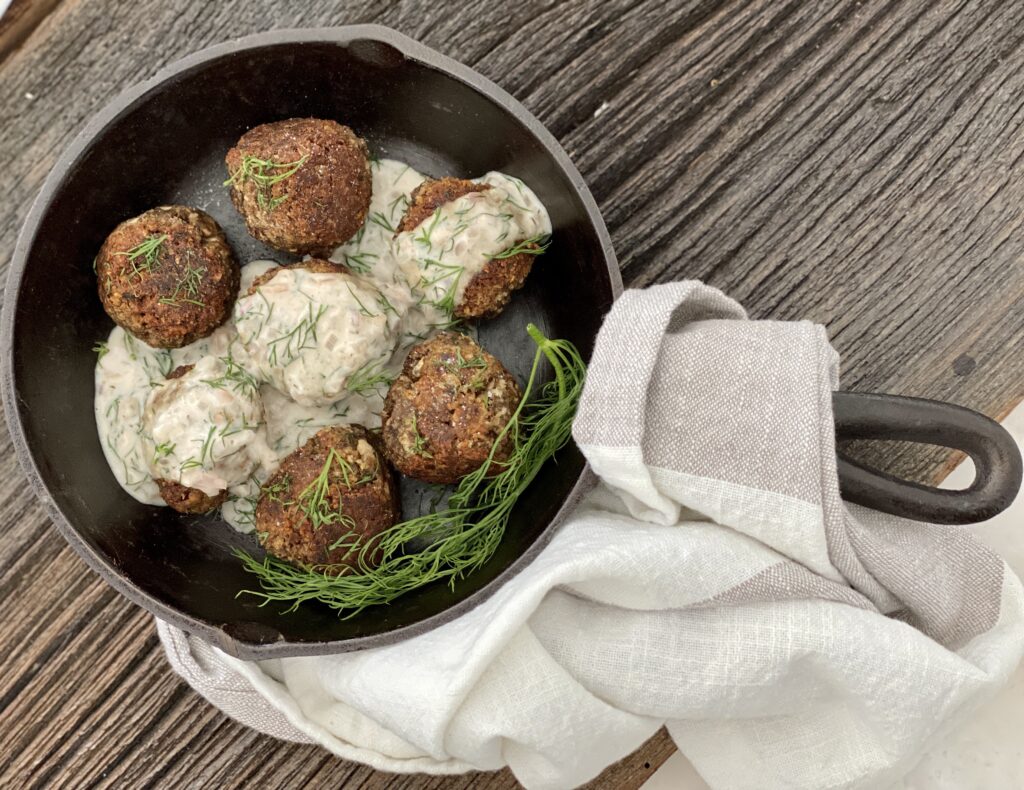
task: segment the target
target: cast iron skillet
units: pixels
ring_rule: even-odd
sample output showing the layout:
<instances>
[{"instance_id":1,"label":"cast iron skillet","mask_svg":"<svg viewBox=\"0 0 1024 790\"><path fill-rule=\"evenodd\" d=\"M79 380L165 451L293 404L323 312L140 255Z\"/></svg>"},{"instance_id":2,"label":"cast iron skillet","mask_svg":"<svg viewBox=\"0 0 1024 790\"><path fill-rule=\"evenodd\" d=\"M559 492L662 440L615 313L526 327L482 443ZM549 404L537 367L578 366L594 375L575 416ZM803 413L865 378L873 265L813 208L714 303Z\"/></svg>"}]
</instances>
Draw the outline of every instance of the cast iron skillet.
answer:
<instances>
[{"instance_id":1,"label":"cast iron skillet","mask_svg":"<svg viewBox=\"0 0 1024 790\"><path fill-rule=\"evenodd\" d=\"M152 206L171 202L200 206L220 221L240 260L288 258L249 237L224 188L223 154L244 131L260 123L296 116L336 118L353 127L378 155L402 159L428 175L476 176L493 169L523 177L551 211L554 243L504 315L481 326L481 342L522 378L534 354L523 328L530 319L550 336L571 339L588 358L600 321L621 289L619 270L605 226L583 180L553 137L512 97L469 69L393 31L373 25L345 28L271 32L216 46L186 58L123 94L94 118L56 164L27 218L13 256L3 314L4 400L18 458L62 534L85 560L128 599L235 655L250 659L347 651L398 641L446 622L477 604L531 560L592 481L577 448L569 447L546 468L516 506L505 538L494 559L452 590L441 583L346 620L313 603L287 615L237 591L254 585L230 551L237 546L256 552L255 541L211 517L187 517L138 503L119 488L105 463L93 419L93 343L106 337L112 325L99 304L90 262L113 225ZM844 490L853 500L912 517L961 523L985 517L1009 504L1020 478L1020 460L1006 432L982 416L946 405L848 393L836 395L837 424L842 435L924 440L966 449L979 465L979 478L967 494L950 494L895 481L841 461ZM415 509L415 492L406 491L405 507Z\"/></svg>"}]
</instances>

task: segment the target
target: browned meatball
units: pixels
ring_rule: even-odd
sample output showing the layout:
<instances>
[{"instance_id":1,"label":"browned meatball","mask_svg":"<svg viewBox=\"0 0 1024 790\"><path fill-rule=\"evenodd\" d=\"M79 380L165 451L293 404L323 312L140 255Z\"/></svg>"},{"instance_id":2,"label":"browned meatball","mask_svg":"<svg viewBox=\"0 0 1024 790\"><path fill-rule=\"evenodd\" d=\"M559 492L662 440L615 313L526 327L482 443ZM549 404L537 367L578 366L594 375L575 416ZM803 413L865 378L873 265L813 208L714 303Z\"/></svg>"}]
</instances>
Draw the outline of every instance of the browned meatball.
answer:
<instances>
[{"instance_id":1,"label":"browned meatball","mask_svg":"<svg viewBox=\"0 0 1024 790\"><path fill-rule=\"evenodd\" d=\"M507 305L513 292L522 287L533 265L535 254L522 253L508 257L489 259L468 284L454 312L455 317L470 320L497 316ZM413 230L433 215L436 209L469 193L483 191L491 187L486 184L479 184L469 180L448 177L424 182L412 192L410 204L398 227L399 232Z\"/></svg>"},{"instance_id":2,"label":"browned meatball","mask_svg":"<svg viewBox=\"0 0 1024 790\"><path fill-rule=\"evenodd\" d=\"M330 565L329 572L340 573L357 565L360 547L396 522L400 513L397 487L390 469L375 445L375 438L362 426L343 425L323 429L283 460L279 468L264 485L255 512L256 531L264 548L276 557L301 565ZM362 559L369 563L375 561L379 555L370 548Z\"/></svg>"},{"instance_id":3,"label":"browned meatball","mask_svg":"<svg viewBox=\"0 0 1024 790\"><path fill-rule=\"evenodd\" d=\"M521 392L513 377L495 357L485 351L469 337L458 333L444 332L414 347L408 354L401 373L389 390L382 415L384 452L398 470L411 477L435 483L452 483L479 468L487 459L493 446L521 400ZM512 451L512 437L506 434L496 452L489 473L498 473Z\"/></svg>"},{"instance_id":4,"label":"browned meatball","mask_svg":"<svg viewBox=\"0 0 1024 790\"><path fill-rule=\"evenodd\" d=\"M333 121L308 118L292 119L260 125L248 131L226 155L232 201L245 220L250 233L271 246L294 253L326 257L332 250L352 237L364 223L369 209L372 181L366 143L347 127Z\"/></svg>"},{"instance_id":5,"label":"browned meatball","mask_svg":"<svg viewBox=\"0 0 1024 790\"><path fill-rule=\"evenodd\" d=\"M178 348L209 335L228 318L239 288L240 269L221 229L214 219L199 209L176 205L155 208L118 225L103 243L95 262L99 295L105 310L115 322L136 337L153 347Z\"/></svg>"},{"instance_id":6,"label":"browned meatball","mask_svg":"<svg viewBox=\"0 0 1024 790\"><path fill-rule=\"evenodd\" d=\"M226 499L228 494L226 490L212 497L198 489L186 486L176 482L163 479L155 479L161 496L167 505L179 512L189 514L200 514L209 512L220 506ZM177 379L189 372L195 366L190 364L177 367L166 376L167 380Z\"/></svg>"},{"instance_id":7,"label":"browned meatball","mask_svg":"<svg viewBox=\"0 0 1024 790\"><path fill-rule=\"evenodd\" d=\"M228 495L226 489L213 498L207 495L199 489L188 487L176 482L160 479L155 479L162 499L173 509L184 514L203 514L214 510L224 503Z\"/></svg>"},{"instance_id":8,"label":"browned meatball","mask_svg":"<svg viewBox=\"0 0 1024 790\"><path fill-rule=\"evenodd\" d=\"M304 269L314 273L334 273L351 274L350 270L342 264L332 262L324 259L311 258L297 263L272 268L254 279L245 296L249 296L255 293L257 289L268 282L279 272L286 268Z\"/></svg>"}]
</instances>

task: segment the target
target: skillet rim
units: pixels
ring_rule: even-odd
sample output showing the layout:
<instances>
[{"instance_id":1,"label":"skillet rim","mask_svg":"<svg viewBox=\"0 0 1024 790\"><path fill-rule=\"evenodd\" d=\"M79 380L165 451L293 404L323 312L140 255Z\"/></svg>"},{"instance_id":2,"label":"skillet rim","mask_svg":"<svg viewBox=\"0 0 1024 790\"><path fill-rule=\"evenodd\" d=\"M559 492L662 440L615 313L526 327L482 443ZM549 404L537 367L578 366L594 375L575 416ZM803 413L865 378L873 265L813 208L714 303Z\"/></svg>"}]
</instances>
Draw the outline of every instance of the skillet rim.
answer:
<instances>
[{"instance_id":1,"label":"skillet rim","mask_svg":"<svg viewBox=\"0 0 1024 790\"><path fill-rule=\"evenodd\" d=\"M149 94L173 78L199 66L235 53L285 44L331 44L345 47L362 39L390 45L406 58L456 79L513 116L538 140L551 160L563 171L581 202L602 249L613 302L623 291L620 271L607 229L584 179L554 136L518 101L492 81L472 69L391 28L373 23L347 26L281 29L250 35L207 47L168 64L149 78L124 90L91 118L55 162L23 222L16 241L6 282L0 326L0 352L2 359L2 399L15 453L32 489L63 538L94 572L131 602L170 624L201 638L238 659L253 660L350 652L404 641L445 624L482 603L533 560L551 539L555 530L597 480L587 463L558 510L528 549L486 585L450 607L417 622L387 632L349 639L308 642L249 642L228 634L224 626L215 625L166 605L122 575L107 558L92 548L60 510L48 489L27 442L21 408L14 377L14 323L24 272L42 217L71 167L108 126Z\"/></svg>"}]
</instances>

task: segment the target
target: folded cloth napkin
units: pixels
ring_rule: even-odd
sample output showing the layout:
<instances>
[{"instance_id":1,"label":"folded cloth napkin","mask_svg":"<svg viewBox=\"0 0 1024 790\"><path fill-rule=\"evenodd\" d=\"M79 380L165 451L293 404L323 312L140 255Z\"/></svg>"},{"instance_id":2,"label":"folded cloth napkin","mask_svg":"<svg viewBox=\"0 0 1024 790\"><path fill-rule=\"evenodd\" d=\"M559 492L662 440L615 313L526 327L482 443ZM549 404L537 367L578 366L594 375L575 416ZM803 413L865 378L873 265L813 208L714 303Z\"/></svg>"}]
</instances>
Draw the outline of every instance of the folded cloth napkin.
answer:
<instances>
[{"instance_id":1,"label":"folded cloth napkin","mask_svg":"<svg viewBox=\"0 0 1024 790\"><path fill-rule=\"evenodd\" d=\"M720 789L883 787L910 769L925 747L1006 680L1024 651L1024 599L1020 583L1003 561L960 529L916 523L844 504L838 492L830 393L838 383L838 360L820 325L747 320L738 304L696 281L627 292L614 306L599 335L573 433L601 482L533 563L473 611L429 633L389 647L336 656L241 662L163 623L157 624L172 667L213 704L252 728L289 740L317 742L337 755L389 771L455 772L508 766L526 787L557 788L578 785L641 745L663 724L709 785Z\"/></svg>"}]
</instances>

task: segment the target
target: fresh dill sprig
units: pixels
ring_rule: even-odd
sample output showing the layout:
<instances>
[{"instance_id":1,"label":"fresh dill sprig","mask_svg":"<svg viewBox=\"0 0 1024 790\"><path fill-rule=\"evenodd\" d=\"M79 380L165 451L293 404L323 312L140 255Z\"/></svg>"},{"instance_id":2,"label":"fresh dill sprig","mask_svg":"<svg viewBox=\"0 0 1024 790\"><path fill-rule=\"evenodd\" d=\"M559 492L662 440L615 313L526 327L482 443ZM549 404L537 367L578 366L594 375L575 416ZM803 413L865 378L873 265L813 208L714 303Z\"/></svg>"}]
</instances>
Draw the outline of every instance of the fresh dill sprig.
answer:
<instances>
[{"instance_id":1,"label":"fresh dill sprig","mask_svg":"<svg viewBox=\"0 0 1024 790\"><path fill-rule=\"evenodd\" d=\"M460 348L456 348L456 359L447 361L443 364L449 371L453 372L468 368L486 368L486 362L482 355L477 355L467 360L463 356Z\"/></svg>"},{"instance_id":2,"label":"fresh dill sprig","mask_svg":"<svg viewBox=\"0 0 1024 790\"><path fill-rule=\"evenodd\" d=\"M377 314L368 309L365 304L361 301L352 288L350 283L346 281L345 285L353 299L359 307L359 312L366 317L375 317Z\"/></svg>"},{"instance_id":3,"label":"fresh dill sprig","mask_svg":"<svg viewBox=\"0 0 1024 790\"><path fill-rule=\"evenodd\" d=\"M391 386L394 377L383 371L384 363L371 361L365 364L348 376L345 387L351 392L365 396L368 392L375 391L380 394Z\"/></svg>"},{"instance_id":4,"label":"fresh dill sprig","mask_svg":"<svg viewBox=\"0 0 1024 790\"><path fill-rule=\"evenodd\" d=\"M307 315L292 329L280 336L269 341L269 364L278 365L279 351L284 360L283 364L288 364L295 359L303 349L312 348L308 344L310 340L317 342L317 325L327 309L326 305L320 305L315 312L311 302L307 309Z\"/></svg>"},{"instance_id":5,"label":"fresh dill sprig","mask_svg":"<svg viewBox=\"0 0 1024 790\"><path fill-rule=\"evenodd\" d=\"M413 236L413 240L418 243L422 244L430 250L431 244L431 237L434 231L441 219L441 206L434 210L429 226L426 222L421 223L419 234Z\"/></svg>"},{"instance_id":6,"label":"fresh dill sprig","mask_svg":"<svg viewBox=\"0 0 1024 790\"><path fill-rule=\"evenodd\" d=\"M128 251L113 253L118 256L127 257L132 267L132 275L141 276L143 272L149 272L158 268L161 247L168 238L168 234L156 234L148 237L143 241Z\"/></svg>"},{"instance_id":7,"label":"fresh dill sprig","mask_svg":"<svg viewBox=\"0 0 1024 790\"><path fill-rule=\"evenodd\" d=\"M520 254L535 255L539 255L546 251L550 243L550 238L543 235L538 235L522 241L507 249L497 254L485 256L490 260L500 260L509 258Z\"/></svg>"},{"instance_id":8,"label":"fresh dill sprig","mask_svg":"<svg viewBox=\"0 0 1024 790\"><path fill-rule=\"evenodd\" d=\"M361 252L357 253L343 253L344 263L351 271L357 274L367 274L372 270L379 256L377 254L366 252Z\"/></svg>"},{"instance_id":9,"label":"fresh dill sprig","mask_svg":"<svg viewBox=\"0 0 1024 790\"><path fill-rule=\"evenodd\" d=\"M281 496L291 486L291 475L285 474L275 483L262 486L260 490L261 495L266 497L270 501L277 502L287 506L293 503L284 501Z\"/></svg>"},{"instance_id":10,"label":"fresh dill sprig","mask_svg":"<svg viewBox=\"0 0 1024 790\"><path fill-rule=\"evenodd\" d=\"M105 355L109 352L109 344L105 341L99 341L93 346L92 351L97 354L97 361L102 360Z\"/></svg>"},{"instance_id":11,"label":"fresh dill sprig","mask_svg":"<svg viewBox=\"0 0 1024 790\"><path fill-rule=\"evenodd\" d=\"M493 445L487 462L460 481L444 509L396 524L374 538L358 542L349 552L355 552L356 565L296 567L269 555L260 561L241 550L236 552L247 570L259 579L259 589L239 592L258 596L264 603L284 602L291 612L307 601L317 600L349 618L371 606L389 603L404 594L428 584L443 581L454 587L458 581L487 563L499 546L515 503L549 459L571 439L571 428L584 382L586 367L577 349L568 341L547 339L534 325L526 328L538 347L522 401ZM514 448L496 476L488 477L495 454L509 440ZM541 361L546 357L554 371L554 379L543 386L537 384ZM528 403L529 397L539 385L539 397Z\"/></svg>"},{"instance_id":12,"label":"fresh dill sprig","mask_svg":"<svg viewBox=\"0 0 1024 790\"><path fill-rule=\"evenodd\" d=\"M208 459L211 463L214 461L213 452L213 444L217 431L216 425L211 425L205 440L193 440L201 444L199 457L191 457L185 461L180 466L180 471L185 471L196 468L206 468Z\"/></svg>"},{"instance_id":13,"label":"fresh dill sprig","mask_svg":"<svg viewBox=\"0 0 1024 790\"><path fill-rule=\"evenodd\" d=\"M423 263L423 273L417 286L419 290L433 289L435 298L426 300L426 303L431 305L449 315L453 314L455 309L455 298L461 278L465 271L465 267L455 264L446 264L434 259L427 258ZM432 277L426 274L429 270L436 270Z\"/></svg>"},{"instance_id":14,"label":"fresh dill sprig","mask_svg":"<svg viewBox=\"0 0 1024 790\"><path fill-rule=\"evenodd\" d=\"M174 291L170 297L163 297L158 301L162 304L177 306L181 303L186 303L201 306L205 306L204 302L198 299L202 282L202 277L208 269L193 266L189 263L175 286Z\"/></svg>"},{"instance_id":15,"label":"fresh dill sprig","mask_svg":"<svg viewBox=\"0 0 1024 790\"><path fill-rule=\"evenodd\" d=\"M385 296L383 292L377 291L376 302L381 311L381 315L385 315L390 312L396 316L396 318L399 317L399 313L389 299Z\"/></svg>"},{"instance_id":16,"label":"fresh dill sprig","mask_svg":"<svg viewBox=\"0 0 1024 790\"><path fill-rule=\"evenodd\" d=\"M486 385L486 372L482 370L473 376L469 383L469 387L473 392L478 393L483 390ZM486 405L489 407L489 401Z\"/></svg>"},{"instance_id":17,"label":"fresh dill sprig","mask_svg":"<svg viewBox=\"0 0 1024 790\"><path fill-rule=\"evenodd\" d=\"M400 209L400 214L404 214L409 205L409 197L404 193L400 193L388 206L388 212L389 216L394 217L396 214L396 209Z\"/></svg>"},{"instance_id":18,"label":"fresh dill sprig","mask_svg":"<svg viewBox=\"0 0 1024 790\"><path fill-rule=\"evenodd\" d=\"M246 181L252 181L256 186L257 205L263 210L270 211L275 209L288 198L288 193L272 198L271 191L273 186L295 174L307 161L309 155L305 155L292 162L278 162L253 156L243 156L240 166L223 182L223 186L239 186Z\"/></svg>"},{"instance_id":19,"label":"fresh dill sprig","mask_svg":"<svg viewBox=\"0 0 1024 790\"><path fill-rule=\"evenodd\" d=\"M251 495L247 496L236 494L229 494L227 501L234 505L235 517L239 524L250 527L255 527L255 514L257 503L257 495ZM250 483L254 483L258 486L259 482L254 476L250 476Z\"/></svg>"},{"instance_id":20,"label":"fresh dill sprig","mask_svg":"<svg viewBox=\"0 0 1024 790\"><path fill-rule=\"evenodd\" d=\"M369 216L369 221L378 226L391 233L395 233L396 229L382 212L377 211L371 213Z\"/></svg>"},{"instance_id":21,"label":"fresh dill sprig","mask_svg":"<svg viewBox=\"0 0 1024 790\"><path fill-rule=\"evenodd\" d=\"M413 437L413 445L410 451L414 454L429 458L433 458L433 454L427 449L428 439L418 431L417 416L413 411L410 426Z\"/></svg>"},{"instance_id":22,"label":"fresh dill sprig","mask_svg":"<svg viewBox=\"0 0 1024 790\"><path fill-rule=\"evenodd\" d=\"M224 389L229 387L239 394L251 396L259 389L259 382L248 372L237 363L229 352L228 356L219 358L225 363L226 369L221 376L210 379L203 379L204 383L214 388Z\"/></svg>"},{"instance_id":23,"label":"fresh dill sprig","mask_svg":"<svg viewBox=\"0 0 1024 790\"><path fill-rule=\"evenodd\" d=\"M332 447L319 474L298 496L296 502L298 506L309 520L314 530L319 530L323 525L342 524L351 530L355 528L355 522L352 517L342 512L340 493L335 496L338 501L337 507L332 507L331 489L332 485L332 470L335 465L341 470L346 487L351 489L351 465Z\"/></svg>"},{"instance_id":24,"label":"fresh dill sprig","mask_svg":"<svg viewBox=\"0 0 1024 790\"><path fill-rule=\"evenodd\" d=\"M154 454L153 463L156 464L158 460L171 454L174 450L176 445L172 442L163 442L163 443L156 445L154 449Z\"/></svg>"}]
</instances>

